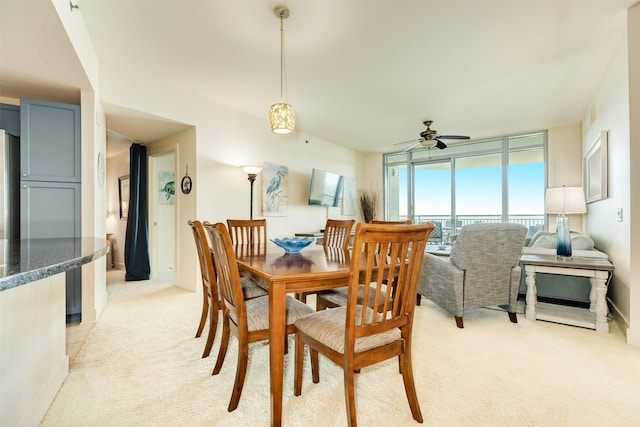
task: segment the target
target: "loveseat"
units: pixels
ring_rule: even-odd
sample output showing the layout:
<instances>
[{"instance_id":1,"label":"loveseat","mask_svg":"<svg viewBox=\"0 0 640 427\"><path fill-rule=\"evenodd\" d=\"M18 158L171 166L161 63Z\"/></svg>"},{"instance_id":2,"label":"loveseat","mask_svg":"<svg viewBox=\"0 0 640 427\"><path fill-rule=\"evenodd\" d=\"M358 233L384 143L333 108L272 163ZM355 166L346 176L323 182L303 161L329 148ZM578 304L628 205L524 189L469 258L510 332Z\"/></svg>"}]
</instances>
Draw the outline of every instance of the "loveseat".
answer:
<instances>
[{"instance_id":1,"label":"loveseat","mask_svg":"<svg viewBox=\"0 0 640 427\"><path fill-rule=\"evenodd\" d=\"M543 273L537 273L536 278L537 297L541 299L561 300L574 305L589 304L591 285L589 279L584 277L563 276ZM526 239L522 254L539 254L556 255L557 232L538 231L533 237ZM573 257L580 257L608 259L608 255L595 249L593 241L587 236L571 231L572 253ZM524 299L527 290L526 275L523 267L519 290L519 299Z\"/></svg>"}]
</instances>

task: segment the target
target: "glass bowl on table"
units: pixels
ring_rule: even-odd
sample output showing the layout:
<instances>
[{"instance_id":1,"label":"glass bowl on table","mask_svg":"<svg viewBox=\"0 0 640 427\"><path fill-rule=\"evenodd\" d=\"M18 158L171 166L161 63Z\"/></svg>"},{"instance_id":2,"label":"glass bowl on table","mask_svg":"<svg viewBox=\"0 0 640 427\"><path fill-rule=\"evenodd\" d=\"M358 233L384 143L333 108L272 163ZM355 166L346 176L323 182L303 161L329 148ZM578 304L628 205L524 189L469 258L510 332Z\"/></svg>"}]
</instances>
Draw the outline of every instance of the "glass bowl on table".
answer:
<instances>
[{"instance_id":1,"label":"glass bowl on table","mask_svg":"<svg viewBox=\"0 0 640 427\"><path fill-rule=\"evenodd\" d=\"M269 239L275 244L283 249L288 253L298 253L304 248L308 246L316 240L314 238L306 237L295 237L291 238L281 238Z\"/></svg>"}]
</instances>

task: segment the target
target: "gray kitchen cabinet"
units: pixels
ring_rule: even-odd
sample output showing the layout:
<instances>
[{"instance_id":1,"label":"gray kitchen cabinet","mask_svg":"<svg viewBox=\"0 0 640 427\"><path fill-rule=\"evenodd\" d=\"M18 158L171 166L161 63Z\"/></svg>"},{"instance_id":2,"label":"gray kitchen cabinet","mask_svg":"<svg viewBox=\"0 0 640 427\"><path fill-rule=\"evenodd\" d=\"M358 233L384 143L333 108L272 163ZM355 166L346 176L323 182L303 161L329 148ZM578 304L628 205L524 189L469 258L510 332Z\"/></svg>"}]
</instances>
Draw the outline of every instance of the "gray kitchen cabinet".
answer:
<instances>
[{"instance_id":1,"label":"gray kitchen cabinet","mask_svg":"<svg viewBox=\"0 0 640 427\"><path fill-rule=\"evenodd\" d=\"M42 181L69 182L81 182L81 154L80 107L76 105L57 103L26 98L21 98L20 112L21 128L21 175L23 179Z\"/></svg>"},{"instance_id":2,"label":"gray kitchen cabinet","mask_svg":"<svg viewBox=\"0 0 640 427\"><path fill-rule=\"evenodd\" d=\"M22 239L53 238L81 238L81 165L80 110L79 106L32 99L22 98L20 109L21 135L20 144L20 235ZM81 269L77 268L66 273L67 322L76 322L81 320L82 307L81 302L82 290Z\"/></svg>"}]
</instances>

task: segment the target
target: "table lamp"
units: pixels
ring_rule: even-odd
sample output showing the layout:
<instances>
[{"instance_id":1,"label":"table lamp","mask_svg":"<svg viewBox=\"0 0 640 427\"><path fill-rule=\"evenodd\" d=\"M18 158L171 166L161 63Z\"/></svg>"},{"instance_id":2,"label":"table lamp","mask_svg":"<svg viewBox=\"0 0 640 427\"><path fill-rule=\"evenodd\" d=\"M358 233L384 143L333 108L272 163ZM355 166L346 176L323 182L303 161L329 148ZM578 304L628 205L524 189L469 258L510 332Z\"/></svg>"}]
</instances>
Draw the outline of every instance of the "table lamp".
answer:
<instances>
[{"instance_id":1,"label":"table lamp","mask_svg":"<svg viewBox=\"0 0 640 427\"><path fill-rule=\"evenodd\" d=\"M572 252L569 225L569 219L565 214L582 214L587 213L584 192L582 187L569 187L564 186L555 188L547 188L545 198L545 211L549 214L558 214L557 221L557 257L568 258L572 256Z\"/></svg>"}]
</instances>

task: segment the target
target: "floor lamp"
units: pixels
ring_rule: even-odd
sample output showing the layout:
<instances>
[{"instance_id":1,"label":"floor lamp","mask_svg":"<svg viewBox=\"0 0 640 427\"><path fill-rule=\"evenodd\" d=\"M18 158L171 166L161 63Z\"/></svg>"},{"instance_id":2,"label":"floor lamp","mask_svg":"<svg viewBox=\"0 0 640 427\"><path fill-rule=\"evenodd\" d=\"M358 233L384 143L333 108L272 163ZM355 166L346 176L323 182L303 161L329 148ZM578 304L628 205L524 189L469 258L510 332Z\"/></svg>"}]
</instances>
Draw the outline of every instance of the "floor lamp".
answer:
<instances>
[{"instance_id":1,"label":"floor lamp","mask_svg":"<svg viewBox=\"0 0 640 427\"><path fill-rule=\"evenodd\" d=\"M582 214L587 213L584 192L582 187L569 187L564 186L555 188L547 188L545 198L545 211L549 214L558 214L557 221L557 256L563 258L568 258L572 256L572 252L569 225L569 219L565 214Z\"/></svg>"},{"instance_id":2,"label":"floor lamp","mask_svg":"<svg viewBox=\"0 0 640 427\"><path fill-rule=\"evenodd\" d=\"M241 166L242 170L248 175L248 179L250 182L250 219L253 219L253 186L257 176L264 168L260 166L254 166L244 165L246 166Z\"/></svg>"}]
</instances>

